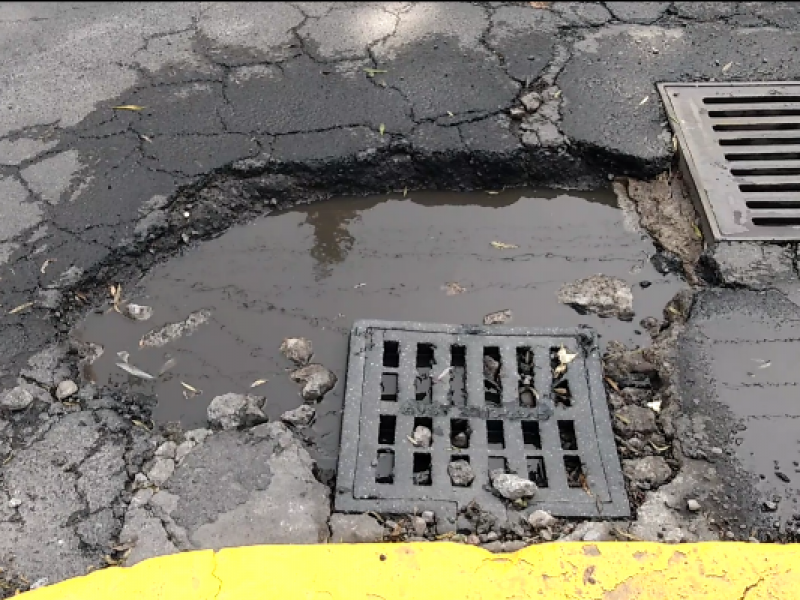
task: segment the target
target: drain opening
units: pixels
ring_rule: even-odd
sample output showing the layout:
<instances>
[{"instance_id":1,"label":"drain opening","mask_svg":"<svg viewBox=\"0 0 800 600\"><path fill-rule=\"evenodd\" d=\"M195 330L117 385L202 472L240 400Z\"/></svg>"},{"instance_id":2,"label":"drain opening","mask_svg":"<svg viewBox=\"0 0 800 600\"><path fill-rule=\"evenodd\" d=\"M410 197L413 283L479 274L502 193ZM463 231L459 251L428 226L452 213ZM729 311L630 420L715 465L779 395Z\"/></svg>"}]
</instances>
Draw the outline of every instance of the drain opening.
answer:
<instances>
[{"instance_id":1,"label":"drain opening","mask_svg":"<svg viewBox=\"0 0 800 600\"><path fill-rule=\"evenodd\" d=\"M413 456L413 484L419 486L432 486L432 464L431 455L428 453L415 452Z\"/></svg>"},{"instance_id":2,"label":"drain opening","mask_svg":"<svg viewBox=\"0 0 800 600\"><path fill-rule=\"evenodd\" d=\"M381 400L383 401L396 402L398 397L398 375L394 373L383 373L381 377Z\"/></svg>"},{"instance_id":3,"label":"drain opening","mask_svg":"<svg viewBox=\"0 0 800 600\"><path fill-rule=\"evenodd\" d=\"M469 423L468 419L451 419L451 445L455 448L465 449L469 448L470 436L472 432Z\"/></svg>"},{"instance_id":4,"label":"drain opening","mask_svg":"<svg viewBox=\"0 0 800 600\"><path fill-rule=\"evenodd\" d=\"M487 436L487 445L490 450L501 450L505 449L505 439L503 422L499 420L489 420L486 422Z\"/></svg>"},{"instance_id":5,"label":"drain opening","mask_svg":"<svg viewBox=\"0 0 800 600\"><path fill-rule=\"evenodd\" d=\"M450 348L450 368L451 366L449 395L451 402L455 405L462 406L466 405L467 401L466 372L466 347L462 345L452 345Z\"/></svg>"},{"instance_id":6,"label":"drain opening","mask_svg":"<svg viewBox=\"0 0 800 600\"><path fill-rule=\"evenodd\" d=\"M558 425L559 437L562 450L578 450L578 444L574 424L574 422L569 420L559 420Z\"/></svg>"},{"instance_id":7,"label":"drain opening","mask_svg":"<svg viewBox=\"0 0 800 600\"><path fill-rule=\"evenodd\" d=\"M381 444L391 445L395 444L396 432L396 417L393 415L380 415L379 420L379 424L378 443Z\"/></svg>"},{"instance_id":8,"label":"drain opening","mask_svg":"<svg viewBox=\"0 0 800 600\"><path fill-rule=\"evenodd\" d=\"M390 449L378 449L375 479L376 482L382 484L390 484L394 483L394 478L395 456L394 450Z\"/></svg>"},{"instance_id":9,"label":"drain opening","mask_svg":"<svg viewBox=\"0 0 800 600\"><path fill-rule=\"evenodd\" d=\"M486 404L499 405L502 399L502 387L501 380L502 360L499 347L486 347L484 350L483 360L484 376L484 397Z\"/></svg>"},{"instance_id":10,"label":"drain opening","mask_svg":"<svg viewBox=\"0 0 800 600\"><path fill-rule=\"evenodd\" d=\"M527 473L528 479L534 482L538 488L548 488L548 483L545 462L542 457L530 457L526 457Z\"/></svg>"},{"instance_id":11,"label":"drain opening","mask_svg":"<svg viewBox=\"0 0 800 600\"><path fill-rule=\"evenodd\" d=\"M580 457L572 455L564 455L563 460L567 475L567 483L570 488L582 488L586 485L586 481L582 463Z\"/></svg>"}]
</instances>

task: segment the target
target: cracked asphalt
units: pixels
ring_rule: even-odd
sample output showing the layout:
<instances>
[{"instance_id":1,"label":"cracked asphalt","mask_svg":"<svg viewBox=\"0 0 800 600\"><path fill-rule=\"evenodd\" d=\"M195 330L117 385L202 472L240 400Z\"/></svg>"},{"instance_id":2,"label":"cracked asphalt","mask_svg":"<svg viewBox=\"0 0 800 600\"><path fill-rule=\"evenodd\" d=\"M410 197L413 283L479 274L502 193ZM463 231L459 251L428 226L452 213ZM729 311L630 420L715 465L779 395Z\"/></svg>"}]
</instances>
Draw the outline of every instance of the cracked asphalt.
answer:
<instances>
[{"instance_id":1,"label":"cracked asphalt","mask_svg":"<svg viewBox=\"0 0 800 600\"><path fill-rule=\"evenodd\" d=\"M0 411L0 566L31 584L57 581L113 562L215 544L227 524L288 503L299 503L296 542L327 540L328 490L316 482L308 452L278 423L233 440L222 434L156 434L136 425L152 409L142 399L111 397L84 386L72 403L57 402L52 394L60 381L78 378L77 361L88 349L68 343L67 335L76 320L106 297L110 283L132 281L158 262L253 216L331 196L415 189L474 189L531 184L589 189L617 175L648 179L671 167L673 138L654 85L661 81L729 81L797 79L800 71L800 6L784 2L428 3L6 3L0 5L0 307L0 391L20 386L33 398L22 411ZM774 452L781 465L742 461L734 436L708 435L708 419L761 420L788 414L781 397L762 410L732 410L723 384L733 380L718 321L744 319L743 332L733 341L764 360L763 343L795 342L790 326L798 317L797 248L739 244L710 249L706 261L715 268L717 290L701 290L686 333L691 339L679 356L677 390L685 418L674 423L685 457L719 466L719 473L745 466L721 486L727 491L708 498L708 516L723 537L772 539L789 531L794 512L785 499L777 516L760 514L763 503L796 495L795 441ZM162 491L137 489L135 477L154 466L154 451L172 439L187 449L235 445L272 455L264 473L245 474L230 486L240 495L215 505L187 506L197 502L188 457L164 456L176 473ZM797 386L793 369L784 368L770 389ZM711 365L718 378L700 382L697 364ZM686 477L669 491L684 501ZM745 327L757 315L761 328Z\"/></svg>"}]
</instances>

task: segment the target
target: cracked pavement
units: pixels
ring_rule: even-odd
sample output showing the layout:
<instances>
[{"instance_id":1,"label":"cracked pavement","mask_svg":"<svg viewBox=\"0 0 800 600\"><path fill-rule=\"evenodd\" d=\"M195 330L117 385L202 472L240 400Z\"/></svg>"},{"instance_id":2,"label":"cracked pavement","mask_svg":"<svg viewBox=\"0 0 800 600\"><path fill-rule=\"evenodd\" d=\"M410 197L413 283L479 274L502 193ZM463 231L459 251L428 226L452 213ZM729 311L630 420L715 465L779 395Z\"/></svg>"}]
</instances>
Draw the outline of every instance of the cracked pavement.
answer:
<instances>
[{"instance_id":1,"label":"cracked pavement","mask_svg":"<svg viewBox=\"0 0 800 600\"><path fill-rule=\"evenodd\" d=\"M79 379L75 359L83 349L66 344L67 331L80 315L106 295L109 283L129 281L187 244L213 236L233 224L295 202L317 200L334 194L429 188L485 188L524 183L589 188L613 176L651 177L667 169L672 161L672 135L655 89L655 82L770 80L799 78L800 8L791 3L631 3L526 3L297 2L252 3L3 3L0 11L0 215L0 390L23 385L34 399L23 411L0 411L0 563L31 580L56 581L104 564L104 556L124 554L123 526L160 549L206 546L229 514L277 502L271 486L254 488L236 505L206 507L215 526L174 518L169 508L133 506L135 478L162 440L130 422L147 416L151 407L82 388L74 403L56 402L53 389L65 378ZM795 301L797 293L796 250L739 246L712 251L723 285L773 289ZM764 322L797 318L797 305L776 302ZM303 536L326 520L320 495ZM176 480L159 493L184 497ZM752 519L743 515L745 528L734 535L748 539ZM689 328L702 339L705 316ZM753 332L737 341L758 344L761 334ZM780 382L785 388L797 383L788 371ZM303 456L295 457L306 473L312 471ZM682 367L690 373L696 368L688 357ZM683 375L683 386L700 385Z\"/></svg>"}]
</instances>

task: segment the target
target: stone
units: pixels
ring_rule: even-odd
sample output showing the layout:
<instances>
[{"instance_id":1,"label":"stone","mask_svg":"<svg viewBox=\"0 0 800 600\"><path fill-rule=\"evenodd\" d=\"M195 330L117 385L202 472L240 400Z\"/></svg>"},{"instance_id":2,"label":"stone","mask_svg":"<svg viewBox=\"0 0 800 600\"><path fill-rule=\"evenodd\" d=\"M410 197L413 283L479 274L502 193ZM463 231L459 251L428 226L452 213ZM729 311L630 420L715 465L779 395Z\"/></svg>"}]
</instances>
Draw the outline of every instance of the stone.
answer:
<instances>
[{"instance_id":1,"label":"stone","mask_svg":"<svg viewBox=\"0 0 800 600\"><path fill-rule=\"evenodd\" d=\"M632 483L646 489L656 488L662 485L668 481L672 475L672 471L664 458L659 456L649 456L639 459L629 459L623 461L623 473L630 479Z\"/></svg>"},{"instance_id":2,"label":"stone","mask_svg":"<svg viewBox=\"0 0 800 600\"><path fill-rule=\"evenodd\" d=\"M537 490L536 484L529 480L514 474L493 472L491 476L492 487L502 496L512 501L524 498L529 498L534 496Z\"/></svg>"},{"instance_id":3,"label":"stone","mask_svg":"<svg viewBox=\"0 0 800 600\"><path fill-rule=\"evenodd\" d=\"M412 437L413 442L416 447L425 448L430 448L432 441L432 433L430 429L426 427L422 426L418 426L414 429Z\"/></svg>"},{"instance_id":4,"label":"stone","mask_svg":"<svg viewBox=\"0 0 800 600\"><path fill-rule=\"evenodd\" d=\"M333 514L330 519L330 525L332 537L331 541L335 543L374 543L383 541L384 527L369 515L363 514L357 514L353 515L345 514Z\"/></svg>"},{"instance_id":5,"label":"stone","mask_svg":"<svg viewBox=\"0 0 800 600\"><path fill-rule=\"evenodd\" d=\"M620 435L627 438L639 434L647 434L657 432L656 415L650 408L633 405L626 405L616 411L614 421L614 427Z\"/></svg>"},{"instance_id":6,"label":"stone","mask_svg":"<svg viewBox=\"0 0 800 600\"><path fill-rule=\"evenodd\" d=\"M412 517L412 524L415 534L420 537L424 536L427 530L428 522L423 518L418 516Z\"/></svg>"},{"instance_id":7,"label":"stone","mask_svg":"<svg viewBox=\"0 0 800 600\"><path fill-rule=\"evenodd\" d=\"M687 506L688 510L692 512L696 512L700 510L701 506L699 502L695 499L689 499L687 502Z\"/></svg>"},{"instance_id":8,"label":"stone","mask_svg":"<svg viewBox=\"0 0 800 600\"><path fill-rule=\"evenodd\" d=\"M176 455L177 445L174 441L168 441L162 444L155 452L155 456L163 458L174 459Z\"/></svg>"},{"instance_id":9,"label":"stone","mask_svg":"<svg viewBox=\"0 0 800 600\"><path fill-rule=\"evenodd\" d=\"M211 425L226 430L252 426L266 421L267 417L262 411L267 399L260 396L230 393L214 397L207 410L208 421Z\"/></svg>"},{"instance_id":10,"label":"stone","mask_svg":"<svg viewBox=\"0 0 800 600\"><path fill-rule=\"evenodd\" d=\"M4 408L13 411L17 411L24 410L33 403L34 397L29 391L20 386L19 386L0 395L0 408Z\"/></svg>"},{"instance_id":11,"label":"stone","mask_svg":"<svg viewBox=\"0 0 800 600\"><path fill-rule=\"evenodd\" d=\"M466 537L465 543L469 545L477 546L480 544L480 540L478 536L475 534L471 534Z\"/></svg>"},{"instance_id":12,"label":"stone","mask_svg":"<svg viewBox=\"0 0 800 600\"><path fill-rule=\"evenodd\" d=\"M158 329L153 330L144 335L139 342L140 347L161 347L180 337L190 335L198 328L209 321L212 314L210 310L205 309L201 309L190 314L184 321L168 324Z\"/></svg>"},{"instance_id":13,"label":"stone","mask_svg":"<svg viewBox=\"0 0 800 600\"><path fill-rule=\"evenodd\" d=\"M280 347L280 351L286 358L290 360L298 366L303 366L308 364L313 354L313 346L311 341L304 338L285 338Z\"/></svg>"},{"instance_id":14,"label":"stone","mask_svg":"<svg viewBox=\"0 0 800 600\"><path fill-rule=\"evenodd\" d=\"M762 510L765 512L775 512L778 508L778 503L777 503L773 501L766 501L762 503Z\"/></svg>"},{"instance_id":15,"label":"stone","mask_svg":"<svg viewBox=\"0 0 800 600\"><path fill-rule=\"evenodd\" d=\"M162 486L168 480L175 470L175 464L173 460L165 458L157 458L147 474L148 479L153 485Z\"/></svg>"},{"instance_id":16,"label":"stone","mask_svg":"<svg viewBox=\"0 0 800 600\"><path fill-rule=\"evenodd\" d=\"M556 522L558 520L545 510L536 510L529 515L528 520L529 523L534 530L538 530L552 527Z\"/></svg>"},{"instance_id":17,"label":"stone","mask_svg":"<svg viewBox=\"0 0 800 600\"><path fill-rule=\"evenodd\" d=\"M72 396L78 391L78 387L74 381L70 380L64 380L59 383L56 390L55 395L58 400L62 401Z\"/></svg>"},{"instance_id":18,"label":"stone","mask_svg":"<svg viewBox=\"0 0 800 600\"><path fill-rule=\"evenodd\" d=\"M315 409L311 406L305 404L293 410L284 412L281 416L281 420L291 425L298 427L304 427L309 425L314 418L316 413Z\"/></svg>"},{"instance_id":19,"label":"stone","mask_svg":"<svg viewBox=\"0 0 800 600\"><path fill-rule=\"evenodd\" d=\"M544 528L546 529L542 529L539 533L540 537L545 541L552 541L553 537L553 533L550 529Z\"/></svg>"},{"instance_id":20,"label":"stone","mask_svg":"<svg viewBox=\"0 0 800 600\"><path fill-rule=\"evenodd\" d=\"M541 105L542 101L540 93L534 92L530 92L523 95L520 99L526 110L531 113L536 111Z\"/></svg>"},{"instance_id":21,"label":"stone","mask_svg":"<svg viewBox=\"0 0 800 600\"><path fill-rule=\"evenodd\" d=\"M10 508L15 509L19 507L22 503L22 500L18 498L11 498L8 502L9 509Z\"/></svg>"},{"instance_id":22,"label":"stone","mask_svg":"<svg viewBox=\"0 0 800 600\"><path fill-rule=\"evenodd\" d=\"M36 580L31 584L30 589L31 590L39 589L40 588L49 585L49 580L47 577L43 577Z\"/></svg>"},{"instance_id":23,"label":"stone","mask_svg":"<svg viewBox=\"0 0 800 600\"><path fill-rule=\"evenodd\" d=\"M607 522L585 522L580 524L569 534L559 539L560 542L577 541L588 541L592 542L605 541L610 541L614 539L611 533L612 528L615 524Z\"/></svg>"},{"instance_id":24,"label":"stone","mask_svg":"<svg viewBox=\"0 0 800 600\"><path fill-rule=\"evenodd\" d=\"M582 314L593 313L603 318L615 317L621 320L630 320L634 317L633 306L633 298L630 286L622 279L599 274L586 278L580 279L574 282L563 285L557 294L559 302L569 305Z\"/></svg>"},{"instance_id":25,"label":"stone","mask_svg":"<svg viewBox=\"0 0 800 600\"><path fill-rule=\"evenodd\" d=\"M150 481L146 475L142 473L138 473L134 476L133 489L142 489L146 488L150 485Z\"/></svg>"},{"instance_id":26,"label":"stone","mask_svg":"<svg viewBox=\"0 0 800 600\"><path fill-rule=\"evenodd\" d=\"M188 431L185 435L186 440L192 441L198 444L202 444L213 432L208 429L201 428Z\"/></svg>"},{"instance_id":27,"label":"stone","mask_svg":"<svg viewBox=\"0 0 800 600\"><path fill-rule=\"evenodd\" d=\"M292 372L290 376L293 381L303 384L301 395L305 401L320 401L328 391L329 391L337 384L337 378L335 374L325 367L319 364L310 364Z\"/></svg>"},{"instance_id":28,"label":"stone","mask_svg":"<svg viewBox=\"0 0 800 600\"><path fill-rule=\"evenodd\" d=\"M178 445L175 451L174 461L179 464L192 450L197 445L195 441L187 440Z\"/></svg>"},{"instance_id":29,"label":"stone","mask_svg":"<svg viewBox=\"0 0 800 600\"><path fill-rule=\"evenodd\" d=\"M150 319L154 312L152 307L130 303L123 307L122 312L126 317L136 321L145 321Z\"/></svg>"},{"instance_id":30,"label":"stone","mask_svg":"<svg viewBox=\"0 0 800 600\"><path fill-rule=\"evenodd\" d=\"M423 511L420 515L423 520L428 524L432 524L435 523L435 513L432 511Z\"/></svg>"},{"instance_id":31,"label":"stone","mask_svg":"<svg viewBox=\"0 0 800 600\"><path fill-rule=\"evenodd\" d=\"M462 460L454 460L449 463L447 468L452 484L456 486L467 487L472 483L475 478L475 474L469 462Z\"/></svg>"}]
</instances>

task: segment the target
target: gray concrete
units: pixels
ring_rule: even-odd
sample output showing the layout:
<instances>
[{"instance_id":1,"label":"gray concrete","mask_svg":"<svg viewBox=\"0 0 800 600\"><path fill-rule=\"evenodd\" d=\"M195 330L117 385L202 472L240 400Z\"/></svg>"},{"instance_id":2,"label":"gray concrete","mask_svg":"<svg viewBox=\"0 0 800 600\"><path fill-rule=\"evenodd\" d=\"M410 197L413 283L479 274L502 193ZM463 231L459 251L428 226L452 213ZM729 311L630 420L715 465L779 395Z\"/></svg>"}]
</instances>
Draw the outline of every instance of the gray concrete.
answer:
<instances>
[{"instance_id":1,"label":"gray concrete","mask_svg":"<svg viewBox=\"0 0 800 600\"><path fill-rule=\"evenodd\" d=\"M173 473L159 469L166 491L178 498L174 511L165 495L152 507L145 498L153 451L164 439L148 429L149 408L142 399L103 394L85 385L64 404L51 394L63 379L81 381L74 356L50 347L85 308L74 290L96 305L113 282L129 282L161 256L280 203L321 198L325 193L383 191L388 186L499 187L526 182L587 187L605 181L609 174L649 177L667 168L672 155L671 134L653 84L666 80L779 80L799 77L800 7L790 3L553 3L544 10L525 3L293 3L5 3L0 6L0 335L0 391L22 385L34 399L18 410L0 411L0 563L33 581L45 577L53 582L95 568L118 541L132 543L128 562L189 547L327 538L327 498L301 448L281 434L215 434L205 446L184 446ZM797 382L791 364L798 308L783 297L800 300L795 247L738 247L713 248L705 256L717 283L770 291L727 290L702 294L679 360L682 413L674 423L684 459L709 460L731 489L701 501L702 511L732 515L725 526L745 540L751 526L772 527L795 509L783 500L762 519L744 513L756 504L795 494L793 410L783 405ZM747 455L748 437L773 426L785 429L765 451ZM235 473L219 466L226 451L238 466L239 451L254 460L243 468L248 483L226 480ZM738 418L746 424L742 446L729 436ZM193 482L228 486L214 499ZM177 191L215 172L194 195ZM288 504L296 510L290 523L274 515ZM533 91L542 97L524 107L520 97ZM139 105L142 110L114 110L118 105ZM210 446L220 452L200 460Z\"/></svg>"}]
</instances>

